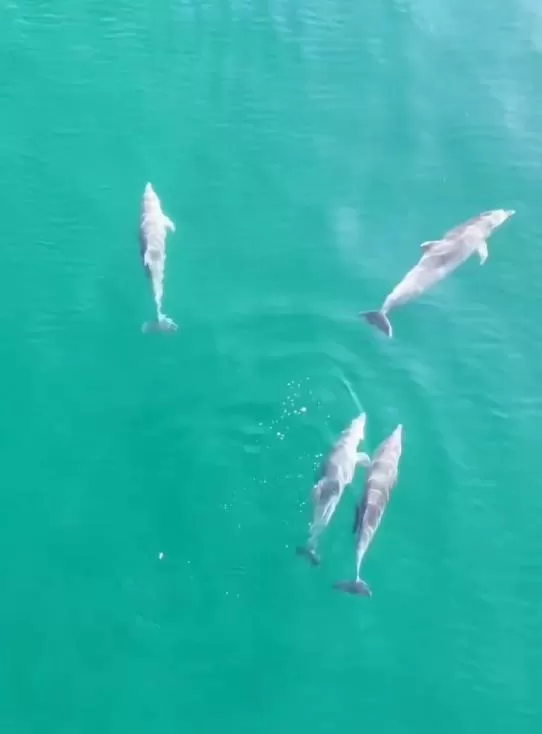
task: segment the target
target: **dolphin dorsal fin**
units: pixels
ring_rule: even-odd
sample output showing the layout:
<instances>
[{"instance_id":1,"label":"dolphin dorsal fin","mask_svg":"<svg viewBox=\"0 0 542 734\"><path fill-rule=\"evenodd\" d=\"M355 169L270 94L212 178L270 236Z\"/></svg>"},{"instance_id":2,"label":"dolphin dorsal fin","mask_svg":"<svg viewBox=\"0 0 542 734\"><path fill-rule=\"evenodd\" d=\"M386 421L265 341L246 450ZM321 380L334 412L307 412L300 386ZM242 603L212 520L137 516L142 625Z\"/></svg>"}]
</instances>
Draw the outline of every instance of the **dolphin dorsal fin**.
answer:
<instances>
[{"instance_id":1,"label":"dolphin dorsal fin","mask_svg":"<svg viewBox=\"0 0 542 734\"><path fill-rule=\"evenodd\" d=\"M432 247L436 246L440 242L437 240L433 240L435 241L426 241L422 243L421 243L420 247L424 253L429 251Z\"/></svg>"},{"instance_id":2,"label":"dolphin dorsal fin","mask_svg":"<svg viewBox=\"0 0 542 734\"><path fill-rule=\"evenodd\" d=\"M354 521L352 531L354 534L359 532L363 521L363 517L365 512L367 499L366 494L361 501L356 505Z\"/></svg>"},{"instance_id":3,"label":"dolphin dorsal fin","mask_svg":"<svg viewBox=\"0 0 542 734\"><path fill-rule=\"evenodd\" d=\"M352 533L354 533L355 534L357 530L359 525L361 512L361 508L359 504L357 504L355 508L355 512L354 521L352 529Z\"/></svg>"}]
</instances>

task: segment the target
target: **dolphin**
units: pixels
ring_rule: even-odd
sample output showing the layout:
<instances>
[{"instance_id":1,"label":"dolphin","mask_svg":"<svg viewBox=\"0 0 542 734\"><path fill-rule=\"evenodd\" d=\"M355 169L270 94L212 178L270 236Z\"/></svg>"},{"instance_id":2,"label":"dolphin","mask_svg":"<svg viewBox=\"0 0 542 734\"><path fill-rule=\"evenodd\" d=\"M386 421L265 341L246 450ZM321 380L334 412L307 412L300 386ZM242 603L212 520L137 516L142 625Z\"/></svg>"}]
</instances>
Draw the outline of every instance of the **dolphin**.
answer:
<instances>
[{"instance_id":1,"label":"dolphin","mask_svg":"<svg viewBox=\"0 0 542 734\"><path fill-rule=\"evenodd\" d=\"M484 212L449 230L440 240L426 241L421 244L422 255L419 261L403 278L388 295L378 311L361 312L360 316L391 338L393 331L387 314L393 309L405 304L420 295L450 274L473 254L478 253L482 266L488 257L487 240L494 230L515 214L515 210L498 209Z\"/></svg>"},{"instance_id":2,"label":"dolphin","mask_svg":"<svg viewBox=\"0 0 542 734\"><path fill-rule=\"evenodd\" d=\"M338 505L346 486L352 482L358 465L367 467L371 464L368 454L358 451L359 444L365 439L366 414L362 413L358 417L354 418L350 424L340 435L323 465L318 482L314 486L312 492L313 508L313 517L309 527L309 537L306 545L298 547L296 551L298 555L308 558L315 566L321 562L316 552L318 539L329 523Z\"/></svg>"},{"instance_id":3,"label":"dolphin","mask_svg":"<svg viewBox=\"0 0 542 734\"><path fill-rule=\"evenodd\" d=\"M361 563L378 527L389 500L391 492L397 482L399 462L402 450L402 440L403 428L400 423L394 430L378 447L374 453L370 467L366 477L364 492L356 508L353 531L356 535L356 576L354 581L344 581L335 583L334 588L351 594L371 596L372 592L368 585L360 578L360 569Z\"/></svg>"},{"instance_id":4,"label":"dolphin","mask_svg":"<svg viewBox=\"0 0 542 734\"><path fill-rule=\"evenodd\" d=\"M145 270L151 281L157 316L156 322L147 322L142 326L145 332L153 330L170 331L178 329L176 323L162 312L163 289L166 255L166 241L167 231L175 232L175 226L172 220L163 213L159 199L151 184L147 182L143 197L139 232L140 246L140 252Z\"/></svg>"}]
</instances>

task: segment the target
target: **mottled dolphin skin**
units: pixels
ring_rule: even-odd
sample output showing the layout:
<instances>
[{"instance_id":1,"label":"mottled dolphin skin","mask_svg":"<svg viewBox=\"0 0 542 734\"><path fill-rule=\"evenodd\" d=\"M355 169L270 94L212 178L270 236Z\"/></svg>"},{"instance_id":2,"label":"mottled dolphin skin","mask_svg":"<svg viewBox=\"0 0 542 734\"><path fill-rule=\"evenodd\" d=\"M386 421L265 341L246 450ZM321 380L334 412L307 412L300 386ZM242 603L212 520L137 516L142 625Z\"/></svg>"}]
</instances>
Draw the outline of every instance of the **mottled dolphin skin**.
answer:
<instances>
[{"instance_id":1,"label":"mottled dolphin skin","mask_svg":"<svg viewBox=\"0 0 542 734\"><path fill-rule=\"evenodd\" d=\"M398 467L402 449L402 439L403 429L400 423L395 429L378 447L374 453L370 467L366 477L364 491L361 499L356 508L355 518L353 531L356 535L356 576L354 581L336 582L334 588L353 594L371 596L372 592L367 584L360 577L360 566L367 550L378 528L398 477Z\"/></svg>"},{"instance_id":2,"label":"mottled dolphin skin","mask_svg":"<svg viewBox=\"0 0 542 734\"><path fill-rule=\"evenodd\" d=\"M147 183L144 191L140 223L140 252L146 272L151 281L157 316L156 322L148 322L143 325L143 331L149 331L154 330L169 331L178 329L176 323L162 312L162 308L166 254L166 243L167 231L175 232L175 225L162 211L160 201L151 184Z\"/></svg>"},{"instance_id":3,"label":"mottled dolphin skin","mask_svg":"<svg viewBox=\"0 0 542 734\"><path fill-rule=\"evenodd\" d=\"M487 240L494 230L514 214L514 210L498 209L484 212L449 230L441 240L428 241L421 244L422 255L419 261L404 277L386 298L380 310L376 311L361 312L360 315L390 338L392 337L392 327L388 317L390 311L414 299L451 273L477 251L480 258L480 264L484 264L488 256Z\"/></svg>"},{"instance_id":4,"label":"mottled dolphin skin","mask_svg":"<svg viewBox=\"0 0 542 734\"><path fill-rule=\"evenodd\" d=\"M366 414L362 413L352 421L349 425L340 435L323 465L319 480L313 488L312 492L313 506L313 518L309 528L309 537L306 545L297 549L297 554L308 558L314 566L321 562L316 552L318 540L321 534L329 524L342 496L345 487L351 483L358 465L366 467L370 465L369 455L358 451L359 445L365 437Z\"/></svg>"}]
</instances>

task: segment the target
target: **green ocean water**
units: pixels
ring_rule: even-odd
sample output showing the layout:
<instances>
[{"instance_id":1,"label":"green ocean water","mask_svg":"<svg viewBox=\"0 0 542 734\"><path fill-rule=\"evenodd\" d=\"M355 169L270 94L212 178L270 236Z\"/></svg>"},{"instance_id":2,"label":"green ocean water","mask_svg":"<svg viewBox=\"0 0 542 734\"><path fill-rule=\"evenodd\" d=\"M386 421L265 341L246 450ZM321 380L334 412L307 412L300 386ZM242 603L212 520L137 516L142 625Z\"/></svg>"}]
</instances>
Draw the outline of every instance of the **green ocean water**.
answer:
<instances>
[{"instance_id":1,"label":"green ocean water","mask_svg":"<svg viewBox=\"0 0 542 734\"><path fill-rule=\"evenodd\" d=\"M542 10L537 0L255 1L5 0L0 5L0 209L2 217L0 582L0 730L1 734L286 733L310 732L531 733L542 729L542 493L540 485L542 349L541 332ZM399 483L362 570L374 597L361 600L336 593L331 583L354 574L353 509L364 479L360 471L321 543L322 565L316 570L294 555L306 536L314 471L340 431L361 409L367 412L367 448L371 452L399 421L405 426ZM482 269L474 258L440 286L393 315L394 337L390 342L357 318L359 310L374 309L419 256L419 245L487 208L518 211L489 241L489 258ZM178 231L169 237L164 309L182 328L174 335L143 335L140 326L154 311L139 257L137 235L141 196L150 180Z\"/></svg>"}]
</instances>

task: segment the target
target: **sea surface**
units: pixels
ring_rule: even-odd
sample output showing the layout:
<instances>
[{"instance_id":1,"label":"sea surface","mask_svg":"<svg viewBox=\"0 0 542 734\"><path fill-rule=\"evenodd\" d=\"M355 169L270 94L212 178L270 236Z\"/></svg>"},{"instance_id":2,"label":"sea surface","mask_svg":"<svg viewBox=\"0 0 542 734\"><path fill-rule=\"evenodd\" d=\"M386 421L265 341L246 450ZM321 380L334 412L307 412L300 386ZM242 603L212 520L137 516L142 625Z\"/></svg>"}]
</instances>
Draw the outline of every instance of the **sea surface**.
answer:
<instances>
[{"instance_id":1,"label":"sea surface","mask_svg":"<svg viewBox=\"0 0 542 734\"><path fill-rule=\"evenodd\" d=\"M1 217L0 400L0 731L4 734L337 734L341 732L392 734L535 734L542 729L542 13L541 0L268 0L3 0L0 6L0 209ZM360 470L321 542L322 566L311 568L294 550L307 537L311 489L319 464L342 429L361 411L367 411L367 448L371 453L399 422L405 429L398 485L361 571L374 592L371 599L340 595L331 585L354 574L353 512L365 475ZM357 315L378 305L420 255L419 245L483 210L503 207L518 212L490 238L487 263L472 258L446 281L392 315L394 338L387 340ZM149 180L178 230L169 236L164 309L181 326L176 334L142 334L155 309L136 241L141 200Z\"/></svg>"}]
</instances>

